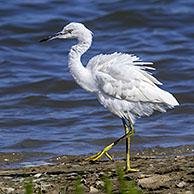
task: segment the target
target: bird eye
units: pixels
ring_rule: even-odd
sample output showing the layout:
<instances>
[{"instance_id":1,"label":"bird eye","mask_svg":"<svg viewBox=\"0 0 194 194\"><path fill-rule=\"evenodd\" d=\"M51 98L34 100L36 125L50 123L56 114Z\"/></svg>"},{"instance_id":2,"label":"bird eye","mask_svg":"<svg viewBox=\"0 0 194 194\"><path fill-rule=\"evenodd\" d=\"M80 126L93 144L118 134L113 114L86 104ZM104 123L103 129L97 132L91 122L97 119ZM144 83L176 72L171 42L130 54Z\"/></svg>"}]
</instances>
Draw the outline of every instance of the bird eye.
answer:
<instances>
[{"instance_id":1,"label":"bird eye","mask_svg":"<svg viewBox=\"0 0 194 194\"><path fill-rule=\"evenodd\" d=\"M67 30L68 33L70 33L74 30L72 29Z\"/></svg>"}]
</instances>

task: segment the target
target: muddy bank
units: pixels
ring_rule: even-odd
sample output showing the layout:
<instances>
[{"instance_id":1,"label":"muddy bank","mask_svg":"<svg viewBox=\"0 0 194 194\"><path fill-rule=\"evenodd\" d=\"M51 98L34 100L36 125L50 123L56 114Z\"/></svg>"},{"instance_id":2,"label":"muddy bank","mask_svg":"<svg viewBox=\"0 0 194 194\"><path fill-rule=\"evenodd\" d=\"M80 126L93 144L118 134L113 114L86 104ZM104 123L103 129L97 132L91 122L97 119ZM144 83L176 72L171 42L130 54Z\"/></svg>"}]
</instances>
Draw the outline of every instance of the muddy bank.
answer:
<instances>
[{"instance_id":1,"label":"muddy bank","mask_svg":"<svg viewBox=\"0 0 194 194\"><path fill-rule=\"evenodd\" d=\"M105 175L109 177L113 184L113 193L119 193L119 185L116 170L117 166L124 167L125 161L121 159L113 162L105 160L94 162L86 162L83 156L61 156L46 161L53 164L34 167L29 167L13 169L9 169L1 168L0 173L0 193L16 193L20 194L24 193L24 185L28 182L32 181L35 194L41 189L43 193L55 194L64 193L73 194L75 189L75 182L79 176L86 193L103 193L104 183L102 180ZM172 194L190 194L194 193L194 146L180 146L182 147L170 148L157 148L147 149L143 151L132 154L132 167L141 170L137 173L125 173L125 180L130 182L132 179L136 184L138 189L145 193L153 194L157 193ZM10 162L17 159L17 153L15 158L10 154L6 153L6 159ZM113 157L119 158L123 156L123 153L112 153ZM2 152L1 159L5 156ZM18 157L20 157L19 153Z\"/></svg>"}]
</instances>

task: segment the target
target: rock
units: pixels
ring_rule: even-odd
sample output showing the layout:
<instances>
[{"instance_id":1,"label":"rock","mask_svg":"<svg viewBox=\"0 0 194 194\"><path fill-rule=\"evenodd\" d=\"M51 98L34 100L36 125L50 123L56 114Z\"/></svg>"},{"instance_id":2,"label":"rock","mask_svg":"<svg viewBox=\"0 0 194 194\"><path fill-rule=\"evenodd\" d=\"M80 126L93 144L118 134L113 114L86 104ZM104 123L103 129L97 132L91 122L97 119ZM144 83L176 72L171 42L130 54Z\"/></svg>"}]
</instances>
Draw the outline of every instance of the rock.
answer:
<instances>
[{"instance_id":1,"label":"rock","mask_svg":"<svg viewBox=\"0 0 194 194\"><path fill-rule=\"evenodd\" d=\"M19 181L21 184L24 180L23 176L22 178L19 178Z\"/></svg>"},{"instance_id":2,"label":"rock","mask_svg":"<svg viewBox=\"0 0 194 194\"><path fill-rule=\"evenodd\" d=\"M139 180L140 179L146 178L146 175L141 173L139 173L138 176Z\"/></svg>"},{"instance_id":3,"label":"rock","mask_svg":"<svg viewBox=\"0 0 194 194\"><path fill-rule=\"evenodd\" d=\"M193 192L191 191L185 191L185 193L183 194L193 194Z\"/></svg>"},{"instance_id":4,"label":"rock","mask_svg":"<svg viewBox=\"0 0 194 194\"><path fill-rule=\"evenodd\" d=\"M99 177L101 177L105 176L105 173L104 172L100 172L99 175Z\"/></svg>"},{"instance_id":5,"label":"rock","mask_svg":"<svg viewBox=\"0 0 194 194\"><path fill-rule=\"evenodd\" d=\"M85 174L81 177L85 179L87 178L87 175Z\"/></svg>"},{"instance_id":6,"label":"rock","mask_svg":"<svg viewBox=\"0 0 194 194\"><path fill-rule=\"evenodd\" d=\"M154 166L153 164L149 164L149 165L152 169Z\"/></svg>"},{"instance_id":7,"label":"rock","mask_svg":"<svg viewBox=\"0 0 194 194\"><path fill-rule=\"evenodd\" d=\"M147 178L143 178L138 180L138 184L141 188L152 189L157 189L163 186L166 186L166 183L172 179L167 175L154 175L152 176Z\"/></svg>"},{"instance_id":8,"label":"rock","mask_svg":"<svg viewBox=\"0 0 194 194\"><path fill-rule=\"evenodd\" d=\"M138 178L141 179L146 178L151 176L152 175L147 175L140 172L138 175Z\"/></svg>"},{"instance_id":9,"label":"rock","mask_svg":"<svg viewBox=\"0 0 194 194\"><path fill-rule=\"evenodd\" d=\"M136 156L139 156L140 155L139 151L137 154L136 152Z\"/></svg>"},{"instance_id":10,"label":"rock","mask_svg":"<svg viewBox=\"0 0 194 194\"><path fill-rule=\"evenodd\" d=\"M11 176L6 176L2 178L7 179L9 180L14 178L11 177Z\"/></svg>"},{"instance_id":11,"label":"rock","mask_svg":"<svg viewBox=\"0 0 194 194\"><path fill-rule=\"evenodd\" d=\"M90 193L98 193L99 191L99 190L92 186L90 186Z\"/></svg>"},{"instance_id":12,"label":"rock","mask_svg":"<svg viewBox=\"0 0 194 194\"><path fill-rule=\"evenodd\" d=\"M83 184L86 184L87 182L85 178L82 178L80 182Z\"/></svg>"},{"instance_id":13,"label":"rock","mask_svg":"<svg viewBox=\"0 0 194 194\"><path fill-rule=\"evenodd\" d=\"M37 178L41 177L42 173L38 173L33 176L36 178Z\"/></svg>"},{"instance_id":14,"label":"rock","mask_svg":"<svg viewBox=\"0 0 194 194\"><path fill-rule=\"evenodd\" d=\"M74 164L70 167L72 168L79 169L80 167L80 165L78 164Z\"/></svg>"},{"instance_id":15,"label":"rock","mask_svg":"<svg viewBox=\"0 0 194 194\"><path fill-rule=\"evenodd\" d=\"M68 173L67 176L69 177L73 177L78 176L78 174L74 172L70 173Z\"/></svg>"},{"instance_id":16,"label":"rock","mask_svg":"<svg viewBox=\"0 0 194 194\"><path fill-rule=\"evenodd\" d=\"M186 186L186 182L182 181L179 183L175 185L179 188L182 188Z\"/></svg>"},{"instance_id":17,"label":"rock","mask_svg":"<svg viewBox=\"0 0 194 194\"><path fill-rule=\"evenodd\" d=\"M32 182L35 183L40 183L46 180L48 178L44 177L39 177L41 178L33 179Z\"/></svg>"},{"instance_id":18,"label":"rock","mask_svg":"<svg viewBox=\"0 0 194 194\"><path fill-rule=\"evenodd\" d=\"M51 184L49 183L42 183L41 186L42 189L45 190L47 190L50 186L51 188Z\"/></svg>"},{"instance_id":19,"label":"rock","mask_svg":"<svg viewBox=\"0 0 194 194\"><path fill-rule=\"evenodd\" d=\"M10 187L11 188L6 188L6 193L9 194L10 194L15 191L15 189Z\"/></svg>"},{"instance_id":20,"label":"rock","mask_svg":"<svg viewBox=\"0 0 194 194\"><path fill-rule=\"evenodd\" d=\"M57 161L61 159L62 158L58 157L56 159Z\"/></svg>"},{"instance_id":21,"label":"rock","mask_svg":"<svg viewBox=\"0 0 194 194\"><path fill-rule=\"evenodd\" d=\"M179 159L183 159L185 157L183 156L177 155L176 158Z\"/></svg>"},{"instance_id":22,"label":"rock","mask_svg":"<svg viewBox=\"0 0 194 194\"><path fill-rule=\"evenodd\" d=\"M96 181L96 186L104 187L104 182L102 181L98 181L100 180Z\"/></svg>"}]
</instances>

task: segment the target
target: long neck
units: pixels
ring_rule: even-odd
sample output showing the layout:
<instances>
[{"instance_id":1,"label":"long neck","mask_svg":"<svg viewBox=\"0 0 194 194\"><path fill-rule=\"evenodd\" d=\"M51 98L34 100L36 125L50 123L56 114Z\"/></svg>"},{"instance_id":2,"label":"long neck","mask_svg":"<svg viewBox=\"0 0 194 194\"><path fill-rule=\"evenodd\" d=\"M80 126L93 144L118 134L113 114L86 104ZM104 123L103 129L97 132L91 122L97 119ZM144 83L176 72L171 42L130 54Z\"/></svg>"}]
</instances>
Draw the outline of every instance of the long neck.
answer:
<instances>
[{"instance_id":1,"label":"long neck","mask_svg":"<svg viewBox=\"0 0 194 194\"><path fill-rule=\"evenodd\" d=\"M87 91L94 92L96 87L90 71L82 65L81 60L81 56L88 50L91 45L91 41L79 41L78 44L73 46L70 51L69 55L68 66L73 77L78 84Z\"/></svg>"}]
</instances>

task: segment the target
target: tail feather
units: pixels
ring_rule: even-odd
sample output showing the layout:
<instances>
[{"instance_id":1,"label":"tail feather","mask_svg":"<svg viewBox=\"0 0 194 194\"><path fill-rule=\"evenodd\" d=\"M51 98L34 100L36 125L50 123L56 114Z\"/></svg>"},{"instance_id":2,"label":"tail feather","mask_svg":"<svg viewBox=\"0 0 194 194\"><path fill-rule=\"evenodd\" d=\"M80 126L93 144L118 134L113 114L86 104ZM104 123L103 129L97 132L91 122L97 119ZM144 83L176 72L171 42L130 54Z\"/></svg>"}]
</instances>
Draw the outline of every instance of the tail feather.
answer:
<instances>
[{"instance_id":1,"label":"tail feather","mask_svg":"<svg viewBox=\"0 0 194 194\"><path fill-rule=\"evenodd\" d=\"M172 94L168 92L163 90L163 93L161 97L164 102L168 105L172 107L177 106L179 105L178 101L176 99Z\"/></svg>"}]
</instances>

